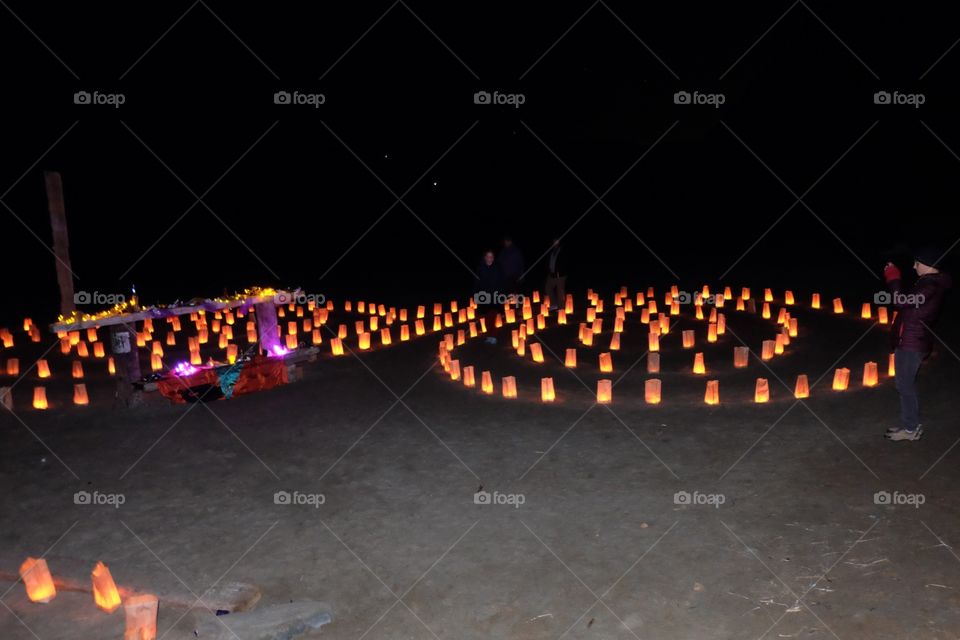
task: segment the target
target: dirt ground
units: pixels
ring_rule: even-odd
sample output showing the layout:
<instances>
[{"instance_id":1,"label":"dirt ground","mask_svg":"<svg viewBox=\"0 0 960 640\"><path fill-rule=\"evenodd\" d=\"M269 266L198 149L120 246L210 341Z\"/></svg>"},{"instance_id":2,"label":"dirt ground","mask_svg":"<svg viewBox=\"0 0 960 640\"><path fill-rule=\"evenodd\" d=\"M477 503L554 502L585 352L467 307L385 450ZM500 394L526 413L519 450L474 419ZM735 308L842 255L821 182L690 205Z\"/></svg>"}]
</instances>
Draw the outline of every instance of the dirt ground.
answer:
<instances>
[{"instance_id":1,"label":"dirt ground","mask_svg":"<svg viewBox=\"0 0 960 640\"><path fill-rule=\"evenodd\" d=\"M334 639L495 638L518 640L569 638L733 638L944 639L960 637L960 558L952 546L958 543L960 428L955 410L960 366L953 353L951 322L942 321L944 342L920 372L925 434L921 442L885 442L881 433L896 422L896 393L886 373L887 330L857 317L796 309L802 333L768 369L753 356L747 369L733 370L732 352L740 337L756 352L773 331L771 323L731 311L727 332L716 345L704 345L704 324L687 318L662 341L663 404L644 405L646 329L631 317L611 375L597 372L597 354L606 350L609 328L592 348L576 344L576 324L544 330L546 364L518 359L502 330L498 346L471 341L455 353L462 363L493 371L497 393L489 397L450 380L436 364L437 335L364 354L306 364L302 381L278 389L207 405L174 405L153 397L138 411L113 410L109 381L90 380L91 407L71 407L68 362L55 363L51 411L30 409L31 375L14 389L16 415L0 410L0 546L6 559L45 554L107 561L119 583L128 575L182 580L195 594L224 581L252 582L262 590L261 605L311 599L330 603L335 620L315 636ZM122 638L122 613L100 614L82 593L62 593L47 606L29 603L20 584L1 583L0 635L3 639ZM163 608L159 630L165 638L192 638L191 616ZM692 375L693 350L681 349L679 330L695 327L709 374ZM74 504L77 491L123 495L123 505ZM798 372L819 380L807 402L794 402L791 388ZM604 376L617 380L611 405L594 405L595 382ZM880 363L880 386L862 389L859 374L868 359ZM539 402L539 377L553 375L559 400L550 406ZM500 375L517 375L521 397L508 401L498 395ZM751 402L756 377L769 378L773 401L763 406ZM702 402L705 379L720 379L721 405L709 408ZM851 368L850 390L830 391L833 368ZM576 345L580 364L571 372L553 357ZM298 504L276 504L275 493L288 492Z\"/></svg>"}]
</instances>

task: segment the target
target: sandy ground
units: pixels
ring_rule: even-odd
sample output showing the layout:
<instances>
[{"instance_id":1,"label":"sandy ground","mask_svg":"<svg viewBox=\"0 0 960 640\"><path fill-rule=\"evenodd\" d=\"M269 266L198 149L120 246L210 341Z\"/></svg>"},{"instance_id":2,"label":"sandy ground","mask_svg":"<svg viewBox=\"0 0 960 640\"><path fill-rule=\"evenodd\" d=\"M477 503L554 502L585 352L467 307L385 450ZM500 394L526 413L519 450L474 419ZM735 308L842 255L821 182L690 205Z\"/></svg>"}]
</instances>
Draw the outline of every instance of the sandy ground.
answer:
<instances>
[{"instance_id":1,"label":"sandy ground","mask_svg":"<svg viewBox=\"0 0 960 640\"><path fill-rule=\"evenodd\" d=\"M331 603L335 620L316 637L339 638L833 638L960 638L960 559L951 545L958 543L958 479L957 359L942 347L920 373L927 435L918 443L889 443L880 434L895 421L896 392L885 374L878 389L860 389L860 370L867 359L886 364L887 331L862 320L798 310L802 334L772 366L775 376L754 359L747 370L732 369L732 348L740 337L758 352L760 339L772 337L770 324L731 312L730 333L705 351L710 376L721 380L721 406L703 405L704 377L689 373L693 352L680 349L679 329L696 326L702 344L704 324L686 320L663 342L663 405L643 404L644 361L617 383L611 406L593 406L597 356L609 339L578 349L581 365L572 373L552 359L574 343L575 326L546 330L547 364L522 361L510 350L508 334L496 347L472 341L457 352L462 361L501 375L517 375L521 398L486 397L449 380L435 364L436 338L306 366L304 381L271 391L207 405L173 406L158 398L134 412L110 409L110 385L91 381L92 407L62 406L69 387L67 362L55 366L60 404L44 414L28 408L32 376L15 389L17 417L0 411L1 544L8 558L45 553L108 562L121 583L125 572L178 578L198 594L219 581L244 581L262 588L262 605L310 598ZM20 585L1 584L0 635L3 639L121 638L122 614L102 615L80 594L64 593L48 605L30 604ZM617 380L645 351L645 330L633 320L613 361ZM806 403L795 404L788 389L799 372L821 380ZM75 491L124 495L122 507L73 504ZM537 399L540 375L554 375L560 401L549 407ZM323 505L274 504L277 491L324 496ZM750 402L755 377L769 377L774 401L761 407ZM851 390L838 394L829 390L834 366L851 368ZM874 494L885 491L904 501L920 494L923 504L878 505ZM191 638L189 616L164 637ZM183 613L172 608L161 613L161 634ZM475 504L479 487L503 504Z\"/></svg>"}]
</instances>

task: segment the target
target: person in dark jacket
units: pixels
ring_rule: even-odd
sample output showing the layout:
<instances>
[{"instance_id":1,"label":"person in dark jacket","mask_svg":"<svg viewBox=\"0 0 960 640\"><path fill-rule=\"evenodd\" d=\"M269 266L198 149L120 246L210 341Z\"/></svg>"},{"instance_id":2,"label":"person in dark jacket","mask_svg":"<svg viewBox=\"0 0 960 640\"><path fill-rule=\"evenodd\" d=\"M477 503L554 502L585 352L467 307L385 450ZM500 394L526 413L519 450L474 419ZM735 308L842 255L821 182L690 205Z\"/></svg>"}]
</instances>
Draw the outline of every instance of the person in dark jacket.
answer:
<instances>
[{"instance_id":1,"label":"person in dark jacket","mask_svg":"<svg viewBox=\"0 0 960 640\"><path fill-rule=\"evenodd\" d=\"M498 256L497 261L500 267L504 281L504 289L507 294L514 295L520 293L520 282L524 274L524 259L521 251L513 242L512 238L508 236L503 239L502 247Z\"/></svg>"},{"instance_id":2,"label":"person in dark jacket","mask_svg":"<svg viewBox=\"0 0 960 640\"><path fill-rule=\"evenodd\" d=\"M564 306L565 302L566 260L560 238L555 238L547 255L547 273L544 290L545 297L549 297L551 310L556 310Z\"/></svg>"},{"instance_id":3,"label":"person in dark jacket","mask_svg":"<svg viewBox=\"0 0 960 640\"><path fill-rule=\"evenodd\" d=\"M500 266L497 262L493 250L488 250L483 253L483 258L476 272L474 287L474 297L480 317L483 317L488 334L493 333L496 311L504 296L504 278ZM497 340L491 334L484 341L489 344L496 344Z\"/></svg>"},{"instance_id":4,"label":"person in dark jacket","mask_svg":"<svg viewBox=\"0 0 960 640\"><path fill-rule=\"evenodd\" d=\"M888 429L886 437L892 440L918 440L923 432L920 422L918 397L916 389L916 379L921 364L932 350L934 337L931 328L938 316L947 290L951 287L952 280L949 274L939 271L938 266L943 254L930 247L915 251L913 267L918 276L913 286L905 290L899 269L892 263L888 263L884 271L884 275L890 294L890 300L897 312L892 329L896 388L900 397L900 426Z\"/></svg>"}]
</instances>

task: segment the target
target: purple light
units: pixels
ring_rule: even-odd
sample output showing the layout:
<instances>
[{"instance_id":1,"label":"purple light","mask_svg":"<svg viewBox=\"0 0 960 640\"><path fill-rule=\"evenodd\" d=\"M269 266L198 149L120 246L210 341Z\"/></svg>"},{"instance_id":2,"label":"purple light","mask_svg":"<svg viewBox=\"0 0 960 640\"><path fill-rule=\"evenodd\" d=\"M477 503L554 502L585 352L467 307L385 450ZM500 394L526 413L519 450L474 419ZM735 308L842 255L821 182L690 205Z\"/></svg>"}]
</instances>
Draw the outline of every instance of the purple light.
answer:
<instances>
[{"instance_id":1,"label":"purple light","mask_svg":"<svg viewBox=\"0 0 960 640\"><path fill-rule=\"evenodd\" d=\"M182 377L191 375L197 372L199 370L189 363L184 361L176 364L173 369L173 373L178 376Z\"/></svg>"},{"instance_id":2,"label":"purple light","mask_svg":"<svg viewBox=\"0 0 960 640\"><path fill-rule=\"evenodd\" d=\"M290 351L282 345L273 345L271 348L273 356L281 357L289 353Z\"/></svg>"}]
</instances>

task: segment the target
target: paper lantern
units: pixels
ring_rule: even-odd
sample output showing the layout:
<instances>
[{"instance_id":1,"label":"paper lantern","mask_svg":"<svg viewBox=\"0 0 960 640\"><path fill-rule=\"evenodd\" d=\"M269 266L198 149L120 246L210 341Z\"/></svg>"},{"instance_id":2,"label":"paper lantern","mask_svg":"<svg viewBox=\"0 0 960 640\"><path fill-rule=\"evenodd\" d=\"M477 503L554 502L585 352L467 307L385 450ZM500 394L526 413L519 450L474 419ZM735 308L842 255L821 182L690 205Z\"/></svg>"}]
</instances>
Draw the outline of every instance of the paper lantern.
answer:
<instances>
[{"instance_id":1,"label":"paper lantern","mask_svg":"<svg viewBox=\"0 0 960 640\"><path fill-rule=\"evenodd\" d=\"M190 350L190 361L191 365L198 366L202 365L202 358L199 350Z\"/></svg>"},{"instance_id":2,"label":"paper lantern","mask_svg":"<svg viewBox=\"0 0 960 640\"><path fill-rule=\"evenodd\" d=\"M742 290L741 294L741 298L745 301L750 300L751 296L751 291L749 287L743 287Z\"/></svg>"},{"instance_id":3,"label":"paper lantern","mask_svg":"<svg viewBox=\"0 0 960 640\"><path fill-rule=\"evenodd\" d=\"M89 356L88 346L86 342L81 341L77 346L77 355L80 357L85 358Z\"/></svg>"},{"instance_id":4,"label":"paper lantern","mask_svg":"<svg viewBox=\"0 0 960 640\"><path fill-rule=\"evenodd\" d=\"M835 314L843 314L843 306L841 298L835 298L833 301L833 308Z\"/></svg>"},{"instance_id":5,"label":"paper lantern","mask_svg":"<svg viewBox=\"0 0 960 640\"><path fill-rule=\"evenodd\" d=\"M736 310L739 311L745 311L746 308L745 303L743 298L738 297L736 301Z\"/></svg>"},{"instance_id":6,"label":"paper lantern","mask_svg":"<svg viewBox=\"0 0 960 640\"><path fill-rule=\"evenodd\" d=\"M843 391L848 389L850 372L848 368L839 368L835 370L832 388L836 391Z\"/></svg>"},{"instance_id":7,"label":"paper lantern","mask_svg":"<svg viewBox=\"0 0 960 640\"><path fill-rule=\"evenodd\" d=\"M410 341L410 334L409 325L404 324L400 326L400 338L401 342Z\"/></svg>"},{"instance_id":8,"label":"paper lantern","mask_svg":"<svg viewBox=\"0 0 960 640\"><path fill-rule=\"evenodd\" d=\"M863 377L863 385L867 387L872 387L878 385L878 367L876 362L868 362L864 364Z\"/></svg>"},{"instance_id":9,"label":"paper lantern","mask_svg":"<svg viewBox=\"0 0 960 640\"><path fill-rule=\"evenodd\" d=\"M659 373L660 369L660 353L647 353L647 373Z\"/></svg>"},{"instance_id":10,"label":"paper lantern","mask_svg":"<svg viewBox=\"0 0 960 640\"><path fill-rule=\"evenodd\" d=\"M62 355L68 355L71 351L72 347L70 343L69 338L62 338L59 342L60 346L60 350Z\"/></svg>"},{"instance_id":11,"label":"paper lantern","mask_svg":"<svg viewBox=\"0 0 960 640\"><path fill-rule=\"evenodd\" d=\"M776 346L776 340L764 340L762 343L762 347L761 358L765 361L773 359L775 354Z\"/></svg>"},{"instance_id":12,"label":"paper lantern","mask_svg":"<svg viewBox=\"0 0 960 640\"><path fill-rule=\"evenodd\" d=\"M609 348L611 350L620 350L620 333L614 333L611 337Z\"/></svg>"},{"instance_id":13,"label":"paper lantern","mask_svg":"<svg viewBox=\"0 0 960 640\"><path fill-rule=\"evenodd\" d=\"M521 336L518 340L516 351L518 356L524 357L526 352L526 340Z\"/></svg>"},{"instance_id":14,"label":"paper lantern","mask_svg":"<svg viewBox=\"0 0 960 640\"><path fill-rule=\"evenodd\" d=\"M714 306L718 309L723 308L726 297L722 294L717 294L714 301Z\"/></svg>"},{"instance_id":15,"label":"paper lantern","mask_svg":"<svg viewBox=\"0 0 960 640\"><path fill-rule=\"evenodd\" d=\"M541 400L544 402L553 402L555 399L555 393L553 379L552 377L546 377L541 379Z\"/></svg>"},{"instance_id":16,"label":"paper lantern","mask_svg":"<svg viewBox=\"0 0 960 640\"><path fill-rule=\"evenodd\" d=\"M481 391L486 394L492 394L494 391L491 372L489 371L483 371L481 375Z\"/></svg>"},{"instance_id":17,"label":"paper lantern","mask_svg":"<svg viewBox=\"0 0 960 640\"><path fill-rule=\"evenodd\" d=\"M89 404L89 398L85 384L74 384L73 404L80 406L85 406Z\"/></svg>"},{"instance_id":18,"label":"paper lantern","mask_svg":"<svg viewBox=\"0 0 960 640\"><path fill-rule=\"evenodd\" d=\"M108 373L112 376L116 374L116 367L115 362L112 356L108 358Z\"/></svg>"},{"instance_id":19,"label":"paper lantern","mask_svg":"<svg viewBox=\"0 0 960 640\"><path fill-rule=\"evenodd\" d=\"M798 333L798 320L795 318L790 318L789 323L789 337L797 337Z\"/></svg>"},{"instance_id":20,"label":"paper lantern","mask_svg":"<svg viewBox=\"0 0 960 640\"><path fill-rule=\"evenodd\" d=\"M648 309L644 308L641 312L640 316L640 320L642 324L649 324L650 318L650 313Z\"/></svg>"},{"instance_id":21,"label":"paper lantern","mask_svg":"<svg viewBox=\"0 0 960 640\"><path fill-rule=\"evenodd\" d=\"M583 330L582 339L582 343L586 346L592 346L593 342L593 330L586 326Z\"/></svg>"},{"instance_id":22,"label":"paper lantern","mask_svg":"<svg viewBox=\"0 0 960 640\"><path fill-rule=\"evenodd\" d=\"M237 345L232 344L227 346L226 351L226 357L229 364L233 364L236 362L238 354L238 349Z\"/></svg>"},{"instance_id":23,"label":"paper lantern","mask_svg":"<svg viewBox=\"0 0 960 640\"><path fill-rule=\"evenodd\" d=\"M48 403L46 395L45 387L34 387L33 404L33 408L40 410L44 410L48 409Z\"/></svg>"},{"instance_id":24,"label":"paper lantern","mask_svg":"<svg viewBox=\"0 0 960 640\"><path fill-rule=\"evenodd\" d=\"M340 339L346 339L348 335L348 329L346 324L341 324L338 326L337 337Z\"/></svg>"},{"instance_id":25,"label":"paper lantern","mask_svg":"<svg viewBox=\"0 0 960 640\"><path fill-rule=\"evenodd\" d=\"M370 333L364 332L358 335L359 344L358 345L360 350L368 350L370 347L371 338Z\"/></svg>"},{"instance_id":26,"label":"paper lantern","mask_svg":"<svg viewBox=\"0 0 960 640\"><path fill-rule=\"evenodd\" d=\"M754 401L757 403L765 403L769 401L770 394L768 380L763 378L759 378L756 380L755 391L755 396Z\"/></svg>"},{"instance_id":27,"label":"paper lantern","mask_svg":"<svg viewBox=\"0 0 960 640\"><path fill-rule=\"evenodd\" d=\"M895 353L890 353L888 360L888 377L895 377Z\"/></svg>"},{"instance_id":28,"label":"paper lantern","mask_svg":"<svg viewBox=\"0 0 960 640\"><path fill-rule=\"evenodd\" d=\"M451 380L455 381L459 381L461 378L461 373L460 364L459 360L451 360L450 363L449 373Z\"/></svg>"},{"instance_id":29,"label":"paper lantern","mask_svg":"<svg viewBox=\"0 0 960 640\"><path fill-rule=\"evenodd\" d=\"M659 314L659 329L661 335L668 335L670 328L670 324L669 317L663 314Z\"/></svg>"},{"instance_id":30,"label":"paper lantern","mask_svg":"<svg viewBox=\"0 0 960 640\"><path fill-rule=\"evenodd\" d=\"M607 404L612 402L612 381L608 379L598 379L597 389L596 402L600 404Z\"/></svg>"},{"instance_id":31,"label":"paper lantern","mask_svg":"<svg viewBox=\"0 0 960 640\"><path fill-rule=\"evenodd\" d=\"M659 335L652 332L648 334L648 352L658 352L660 348L659 343Z\"/></svg>"},{"instance_id":32,"label":"paper lantern","mask_svg":"<svg viewBox=\"0 0 960 640\"><path fill-rule=\"evenodd\" d=\"M28 557L20 567L19 574L25 586L28 598L31 602L48 604L56 595L56 589L45 559Z\"/></svg>"},{"instance_id":33,"label":"paper lantern","mask_svg":"<svg viewBox=\"0 0 960 640\"><path fill-rule=\"evenodd\" d=\"M611 353L600 353L599 356L599 367L600 371L605 373L614 371L613 370Z\"/></svg>"},{"instance_id":34,"label":"paper lantern","mask_svg":"<svg viewBox=\"0 0 960 640\"><path fill-rule=\"evenodd\" d=\"M794 397L799 399L809 398L809 386L807 374L799 374L796 380Z\"/></svg>"},{"instance_id":35,"label":"paper lantern","mask_svg":"<svg viewBox=\"0 0 960 640\"><path fill-rule=\"evenodd\" d=\"M18 376L20 367L19 366L19 358L9 358L6 362L6 375L11 376Z\"/></svg>"},{"instance_id":36,"label":"paper lantern","mask_svg":"<svg viewBox=\"0 0 960 640\"><path fill-rule=\"evenodd\" d=\"M781 333L776 336L774 347L774 355L781 355L784 353L786 336Z\"/></svg>"},{"instance_id":37,"label":"paper lantern","mask_svg":"<svg viewBox=\"0 0 960 640\"><path fill-rule=\"evenodd\" d=\"M68 335L71 346L76 346L80 341L80 331L69 331Z\"/></svg>"},{"instance_id":38,"label":"paper lantern","mask_svg":"<svg viewBox=\"0 0 960 640\"><path fill-rule=\"evenodd\" d=\"M340 356L344 355L344 350L341 338L332 338L330 341L331 352L333 356Z\"/></svg>"},{"instance_id":39,"label":"paper lantern","mask_svg":"<svg viewBox=\"0 0 960 640\"><path fill-rule=\"evenodd\" d=\"M683 330L682 333L682 344L683 348L690 348L694 347L695 343L695 334L694 330Z\"/></svg>"},{"instance_id":40,"label":"paper lantern","mask_svg":"<svg viewBox=\"0 0 960 640\"><path fill-rule=\"evenodd\" d=\"M387 327L385 327L380 330L381 346L388 346L392 344L392 337L390 329Z\"/></svg>"},{"instance_id":41,"label":"paper lantern","mask_svg":"<svg viewBox=\"0 0 960 640\"><path fill-rule=\"evenodd\" d=\"M704 400L706 404L711 405L719 404L719 380L709 380L706 385L706 390Z\"/></svg>"},{"instance_id":42,"label":"paper lantern","mask_svg":"<svg viewBox=\"0 0 960 640\"><path fill-rule=\"evenodd\" d=\"M419 319L415 321L415 331L416 335L421 336L425 334L425 328L423 320Z\"/></svg>"},{"instance_id":43,"label":"paper lantern","mask_svg":"<svg viewBox=\"0 0 960 640\"><path fill-rule=\"evenodd\" d=\"M121 601L119 593L108 567L101 562L97 562L91 574L92 586L92 591L96 606L107 613L111 613L117 609L120 605Z\"/></svg>"},{"instance_id":44,"label":"paper lantern","mask_svg":"<svg viewBox=\"0 0 960 640\"><path fill-rule=\"evenodd\" d=\"M767 302L772 302L774 299L772 291L770 288L765 288L764 291L764 301Z\"/></svg>"},{"instance_id":45,"label":"paper lantern","mask_svg":"<svg viewBox=\"0 0 960 640\"><path fill-rule=\"evenodd\" d=\"M37 361L37 367L38 377L42 379L49 378L51 377L50 367L46 359L41 359Z\"/></svg>"},{"instance_id":46,"label":"paper lantern","mask_svg":"<svg viewBox=\"0 0 960 640\"><path fill-rule=\"evenodd\" d=\"M162 370L163 366L162 359L160 355L152 354L151 357L151 370L155 372Z\"/></svg>"},{"instance_id":47,"label":"paper lantern","mask_svg":"<svg viewBox=\"0 0 960 640\"><path fill-rule=\"evenodd\" d=\"M888 308L880 306L877 310L877 317L879 324L885 325L889 323L888 312Z\"/></svg>"},{"instance_id":48,"label":"paper lantern","mask_svg":"<svg viewBox=\"0 0 960 640\"><path fill-rule=\"evenodd\" d=\"M769 303L765 302L762 307L762 318L767 319L771 319L771 309Z\"/></svg>"},{"instance_id":49,"label":"paper lantern","mask_svg":"<svg viewBox=\"0 0 960 640\"><path fill-rule=\"evenodd\" d=\"M790 290L786 290L784 296L784 303L787 305L795 305L795 300L793 292Z\"/></svg>"},{"instance_id":50,"label":"paper lantern","mask_svg":"<svg viewBox=\"0 0 960 640\"><path fill-rule=\"evenodd\" d=\"M228 336L224 333L220 333L218 340L218 348L225 349L229 343ZM160 343L154 343L156 345Z\"/></svg>"},{"instance_id":51,"label":"paper lantern","mask_svg":"<svg viewBox=\"0 0 960 640\"><path fill-rule=\"evenodd\" d=\"M537 342L532 342L530 345L530 350L533 362L540 363L544 362L541 344Z\"/></svg>"},{"instance_id":52,"label":"paper lantern","mask_svg":"<svg viewBox=\"0 0 960 640\"><path fill-rule=\"evenodd\" d=\"M707 339L708 343L716 343L719 329L718 328L718 323L709 323L708 328Z\"/></svg>"},{"instance_id":53,"label":"paper lantern","mask_svg":"<svg viewBox=\"0 0 960 640\"><path fill-rule=\"evenodd\" d=\"M819 293L813 293L811 297L811 307L814 309L821 309L821 298Z\"/></svg>"},{"instance_id":54,"label":"paper lantern","mask_svg":"<svg viewBox=\"0 0 960 640\"><path fill-rule=\"evenodd\" d=\"M0 334L0 339L2 339L3 344L4 348L13 348L14 344L14 339L12 334L5 330L4 333Z\"/></svg>"},{"instance_id":55,"label":"paper lantern","mask_svg":"<svg viewBox=\"0 0 960 640\"><path fill-rule=\"evenodd\" d=\"M566 367L575 368L577 363L577 353L575 348L567 348L565 358L565 363L564 363Z\"/></svg>"},{"instance_id":56,"label":"paper lantern","mask_svg":"<svg viewBox=\"0 0 960 640\"><path fill-rule=\"evenodd\" d=\"M595 335L602 333L602 319L599 318L594 320L591 326L592 333Z\"/></svg>"},{"instance_id":57,"label":"paper lantern","mask_svg":"<svg viewBox=\"0 0 960 640\"><path fill-rule=\"evenodd\" d=\"M369 319L368 324L370 332L373 332L379 329L379 316L371 316Z\"/></svg>"},{"instance_id":58,"label":"paper lantern","mask_svg":"<svg viewBox=\"0 0 960 640\"><path fill-rule=\"evenodd\" d=\"M475 387L476 383L475 378L475 371L473 365L468 365L463 368L462 374L463 382L466 387L471 388Z\"/></svg>"},{"instance_id":59,"label":"paper lantern","mask_svg":"<svg viewBox=\"0 0 960 640\"><path fill-rule=\"evenodd\" d=\"M127 598L123 603L125 614L125 625L124 640L156 640L157 629L158 599L156 595L144 594Z\"/></svg>"},{"instance_id":60,"label":"paper lantern","mask_svg":"<svg viewBox=\"0 0 960 640\"><path fill-rule=\"evenodd\" d=\"M736 346L734 349L734 368L744 368L748 366L749 358L749 348L745 346Z\"/></svg>"},{"instance_id":61,"label":"paper lantern","mask_svg":"<svg viewBox=\"0 0 960 640\"><path fill-rule=\"evenodd\" d=\"M645 381L644 390L644 394L645 402L649 404L659 404L661 401L661 380L657 379L649 379Z\"/></svg>"},{"instance_id":62,"label":"paper lantern","mask_svg":"<svg viewBox=\"0 0 960 640\"><path fill-rule=\"evenodd\" d=\"M695 374L705 374L706 372L704 361L704 356L702 352L697 352L694 357L693 372Z\"/></svg>"},{"instance_id":63,"label":"paper lantern","mask_svg":"<svg viewBox=\"0 0 960 640\"><path fill-rule=\"evenodd\" d=\"M504 398L517 398L516 378L512 376L507 376L502 378L502 394Z\"/></svg>"}]
</instances>

